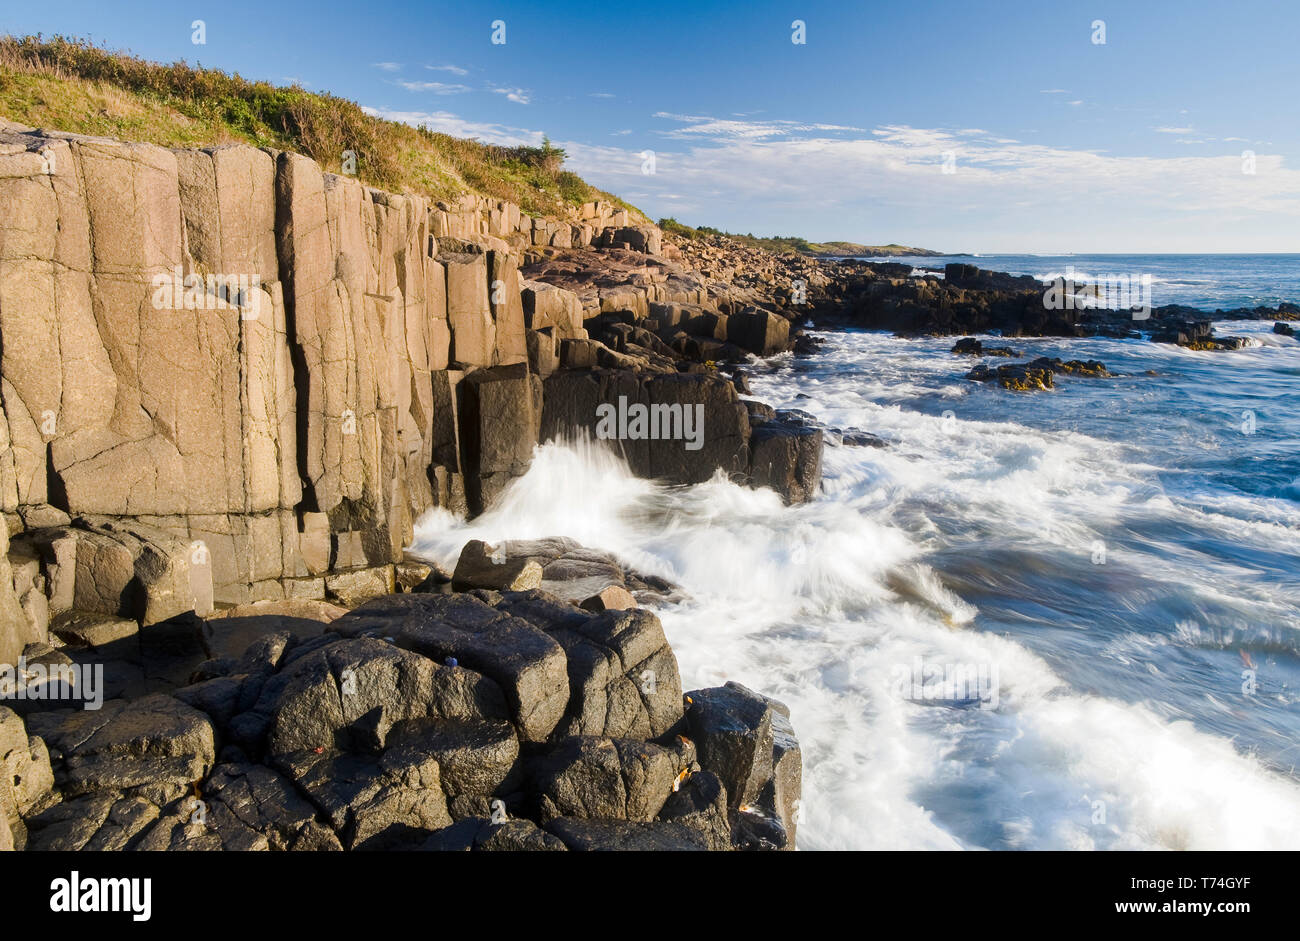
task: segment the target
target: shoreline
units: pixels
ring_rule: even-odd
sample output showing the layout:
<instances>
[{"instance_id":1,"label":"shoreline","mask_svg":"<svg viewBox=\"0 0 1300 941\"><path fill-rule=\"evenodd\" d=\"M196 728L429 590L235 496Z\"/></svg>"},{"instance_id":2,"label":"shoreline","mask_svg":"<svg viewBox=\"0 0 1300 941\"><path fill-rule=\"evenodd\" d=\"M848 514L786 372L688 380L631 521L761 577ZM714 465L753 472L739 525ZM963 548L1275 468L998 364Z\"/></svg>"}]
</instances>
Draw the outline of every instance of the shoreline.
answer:
<instances>
[{"instance_id":1,"label":"shoreline","mask_svg":"<svg viewBox=\"0 0 1300 941\"><path fill-rule=\"evenodd\" d=\"M0 787L0 845L70 848L793 849L800 796L799 717L761 693L732 685L684 692L657 617L640 605L674 589L565 540L462 545L454 573L407 555L417 519L432 509L476 517L529 468L535 444L583 431L614 434L634 475L680 484L704 483L720 470L749 487L773 489L790 506L818 497L826 432L806 414L748 398L747 362L818 347L803 325L889 329L901 335L1139 336L1198 349L1237 349L1192 308L1154 307L1145 334L1126 312L1046 307L1041 282L949 262L941 279L912 277L907 264L780 257L721 238L676 239L606 203L583 204L567 218L531 217L503 200L430 201L369 188L296 154L241 145L178 150L6 126L0 134L0 197L18 250L0 263L23 307L6 304L0 574L0 662L39 665L0 714L1 757L23 783ZM973 370L967 378L1019 390L1050 388L1054 374L1106 375L1103 364L1042 360ZM45 708L77 699L76 668L101 666L105 700L92 710ZM153 275L182 272L183 294L159 305ZM251 824L234 811L240 794L253 793L266 812ZM1234 311L1242 318L1296 320L1300 307ZM210 290L216 271L244 277L239 294ZM668 422L637 431L647 414Z\"/></svg>"}]
</instances>

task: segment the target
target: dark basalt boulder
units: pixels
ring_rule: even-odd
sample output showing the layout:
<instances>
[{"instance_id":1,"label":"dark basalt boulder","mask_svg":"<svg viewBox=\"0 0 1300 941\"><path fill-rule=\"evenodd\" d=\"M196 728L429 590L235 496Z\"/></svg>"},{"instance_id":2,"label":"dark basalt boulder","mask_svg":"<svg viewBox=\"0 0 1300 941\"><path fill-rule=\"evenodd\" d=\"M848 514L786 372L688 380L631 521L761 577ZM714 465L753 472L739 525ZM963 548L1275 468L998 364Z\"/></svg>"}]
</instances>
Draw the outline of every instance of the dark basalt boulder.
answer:
<instances>
[{"instance_id":1,"label":"dark basalt boulder","mask_svg":"<svg viewBox=\"0 0 1300 941\"><path fill-rule=\"evenodd\" d=\"M820 337L805 333L800 333L794 338L792 347L795 354L803 356L817 353L825 343L824 339Z\"/></svg>"},{"instance_id":2,"label":"dark basalt boulder","mask_svg":"<svg viewBox=\"0 0 1300 941\"><path fill-rule=\"evenodd\" d=\"M744 402L752 428L776 419L776 410L771 406L765 403L753 400L747 400Z\"/></svg>"},{"instance_id":3,"label":"dark basalt boulder","mask_svg":"<svg viewBox=\"0 0 1300 941\"><path fill-rule=\"evenodd\" d=\"M346 849L415 849L433 832L451 824L452 820L440 782L439 766L435 757L422 749L394 747L381 755L299 752L277 757L275 766L291 778L321 812Z\"/></svg>"},{"instance_id":4,"label":"dark basalt boulder","mask_svg":"<svg viewBox=\"0 0 1300 941\"><path fill-rule=\"evenodd\" d=\"M683 698L677 663L656 615L643 609L593 611L543 590L503 591L477 589L467 594L406 593L373 599L307 639L279 629L255 639L247 648L200 664L189 686L135 700L110 700L98 711L49 711L24 721L10 710L0 710L0 837L6 847L63 850L629 850L771 849L792 846L799 785L798 747L782 706L735 685ZM614 561L568 540L515 542L511 550L542 561L557 585L595 577Z\"/></svg>"},{"instance_id":5,"label":"dark basalt boulder","mask_svg":"<svg viewBox=\"0 0 1300 941\"><path fill-rule=\"evenodd\" d=\"M434 757L439 767L441 787L449 800L472 797L487 798L512 790L514 782L512 778L520 753L519 741L510 722L501 720L459 720L417 719L401 723L392 733L393 747Z\"/></svg>"},{"instance_id":6,"label":"dark basalt boulder","mask_svg":"<svg viewBox=\"0 0 1300 941\"><path fill-rule=\"evenodd\" d=\"M786 841L780 848L793 850L799 821L802 786L802 753L800 744L794 730L788 708L783 703L764 697L774 710L772 719L773 739L773 774L760 797L759 806L770 810L772 817L779 822L786 836Z\"/></svg>"},{"instance_id":7,"label":"dark basalt boulder","mask_svg":"<svg viewBox=\"0 0 1300 941\"><path fill-rule=\"evenodd\" d=\"M249 712L255 708L260 697L265 679L265 675L239 673L211 677L206 679L196 677L199 681L175 691L176 698L206 714L216 730L230 741L232 724L236 717Z\"/></svg>"},{"instance_id":8,"label":"dark basalt boulder","mask_svg":"<svg viewBox=\"0 0 1300 941\"><path fill-rule=\"evenodd\" d=\"M525 740L543 740L555 725L569 700L563 651L555 641L525 621L510 616L473 594L406 594L374 599L330 625L338 633L388 636L400 646L438 664L454 663L491 680L504 694L511 720L521 727Z\"/></svg>"},{"instance_id":9,"label":"dark basalt boulder","mask_svg":"<svg viewBox=\"0 0 1300 941\"><path fill-rule=\"evenodd\" d=\"M802 503L813 499L820 488L823 439L823 430L791 412L777 412L771 420L765 421L753 429L750 444L751 455L750 478L752 485L770 487L780 493L788 503Z\"/></svg>"},{"instance_id":10,"label":"dark basalt boulder","mask_svg":"<svg viewBox=\"0 0 1300 941\"><path fill-rule=\"evenodd\" d=\"M1210 338L1214 332L1211 322L1207 320L1195 321L1189 320L1165 322L1160 328L1152 332L1151 337L1152 342L1168 343L1183 346L1190 346Z\"/></svg>"},{"instance_id":11,"label":"dark basalt boulder","mask_svg":"<svg viewBox=\"0 0 1300 941\"><path fill-rule=\"evenodd\" d=\"M767 700L743 686L730 681L724 687L690 691L687 695L689 706L686 714L690 737L695 744L701 767L717 775L728 795L728 805L731 810L758 801L765 785L772 777L774 757L772 722L774 711Z\"/></svg>"},{"instance_id":12,"label":"dark basalt boulder","mask_svg":"<svg viewBox=\"0 0 1300 941\"><path fill-rule=\"evenodd\" d=\"M343 849L334 832L319 819L316 809L284 777L265 766L243 763L217 765L199 793L176 801L156 818L129 847L139 851L221 850L336 851Z\"/></svg>"},{"instance_id":13,"label":"dark basalt boulder","mask_svg":"<svg viewBox=\"0 0 1300 941\"><path fill-rule=\"evenodd\" d=\"M468 817L434 833L420 849L427 851L443 852L454 851L565 851L567 846L557 837L544 831L529 819L509 819L494 823L490 818Z\"/></svg>"},{"instance_id":14,"label":"dark basalt boulder","mask_svg":"<svg viewBox=\"0 0 1300 941\"><path fill-rule=\"evenodd\" d=\"M672 749L644 741L587 737L566 739L530 764L530 789L536 796L538 812L542 820L565 817L651 821L657 816L673 789L674 783L689 763L688 747L679 743Z\"/></svg>"},{"instance_id":15,"label":"dark basalt boulder","mask_svg":"<svg viewBox=\"0 0 1300 941\"><path fill-rule=\"evenodd\" d=\"M986 347L978 338L967 337L958 341L950 352L961 355L986 356L1021 357L1022 353L1009 347Z\"/></svg>"},{"instance_id":16,"label":"dark basalt boulder","mask_svg":"<svg viewBox=\"0 0 1300 941\"><path fill-rule=\"evenodd\" d=\"M470 596L425 595L426 605L407 617L397 636L401 645L442 663L451 658L495 681L504 692L511 714L525 741L544 741L563 714L570 698L564 651L553 639L527 622L502 613Z\"/></svg>"},{"instance_id":17,"label":"dark basalt boulder","mask_svg":"<svg viewBox=\"0 0 1300 941\"><path fill-rule=\"evenodd\" d=\"M1187 322L1164 328L1152 333L1151 338L1153 342L1172 344L1195 350L1227 351L1238 350L1249 346L1250 342L1247 338L1235 336L1219 337L1213 336L1213 326L1207 322Z\"/></svg>"},{"instance_id":18,"label":"dark basalt boulder","mask_svg":"<svg viewBox=\"0 0 1300 941\"><path fill-rule=\"evenodd\" d=\"M994 367L982 363L975 366L965 377L969 380L983 382L995 382L1004 388L1014 391L1030 391L1051 389L1053 385L1053 372L1050 368L1032 367L1022 364L1013 364Z\"/></svg>"},{"instance_id":19,"label":"dark basalt boulder","mask_svg":"<svg viewBox=\"0 0 1300 941\"><path fill-rule=\"evenodd\" d=\"M659 814L659 820L681 824L704 835L709 850L729 850L732 845L732 833L728 813L726 790L717 776L711 772L702 770L688 776L677 790L668 797Z\"/></svg>"},{"instance_id":20,"label":"dark basalt boulder","mask_svg":"<svg viewBox=\"0 0 1300 941\"><path fill-rule=\"evenodd\" d=\"M789 321L781 315L752 306L725 319L726 340L747 351L763 357L783 352L790 347L789 333L790 329Z\"/></svg>"},{"instance_id":21,"label":"dark basalt boulder","mask_svg":"<svg viewBox=\"0 0 1300 941\"><path fill-rule=\"evenodd\" d=\"M869 432L853 431L838 432L838 445L845 447L861 447L884 448L891 446L889 441Z\"/></svg>"},{"instance_id":22,"label":"dark basalt boulder","mask_svg":"<svg viewBox=\"0 0 1300 941\"><path fill-rule=\"evenodd\" d=\"M570 439L584 433L593 440L613 433L605 439L625 458L635 475L685 484L706 482L719 469L744 476L748 466L749 422L732 384L716 374L646 374L625 370L598 370L591 372L560 371L546 381L540 439ZM634 407L648 416L645 428L602 426L602 417L611 408L631 416ZM656 428L650 428L649 417L654 416Z\"/></svg>"},{"instance_id":23,"label":"dark basalt boulder","mask_svg":"<svg viewBox=\"0 0 1300 941\"><path fill-rule=\"evenodd\" d=\"M138 795L128 796L117 790L105 790L62 801L26 819L27 849L37 851L108 851L134 849L143 833L158 820L161 810L155 802Z\"/></svg>"},{"instance_id":24,"label":"dark basalt boulder","mask_svg":"<svg viewBox=\"0 0 1300 941\"><path fill-rule=\"evenodd\" d=\"M457 387L460 394L459 424L467 501L472 512L481 513L513 478L523 474L530 463L542 413L542 381L523 362L472 371Z\"/></svg>"},{"instance_id":25,"label":"dark basalt boulder","mask_svg":"<svg viewBox=\"0 0 1300 941\"><path fill-rule=\"evenodd\" d=\"M625 588L610 584L595 594L584 599L580 603L581 608L594 612L625 610L636 607L636 601L633 595Z\"/></svg>"},{"instance_id":26,"label":"dark basalt boulder","mask_svg":"<svg viewBox=\"0 0 1300 941\"><path fill-rule=\"evenodd\" d=\"M28 729L47 743L57 786L65 798L109 789L142 796L156 803L165 803L187 792L192 782L205 778L215 763L215 734L207 715L169 695L153 694L131 702L116 700L105 702L100 710L64 710L38 713L27 718Z\"/></svg>"},{"instance_id":27,"label":"dark basalt boulder","mask_svg":"<svg viewBox=\"0 0 1300 941\"><path fill-rule=\"evenodd\" d=\"M378 752L385 748L389 731L399 721L422 718L481 720L506 719L508 712L500 685L469 668L449 666L374 638L339 639L298 660L266 685L255 710L269 716L267 753L277 755L317 749Z\"/></svg>"},{"instance_id":28,"label":"dark basalt boulder","mask_svg":"<svg viewBox=\"0 0 1300 941\"><path fill-rule=\"evenodd\" d=\"M1233 351L1247 348L1252 345L1248 338L1237 336L1213 337L1194 348L1201 349L1207 349Z\"/></svg>"},{"instance_id":29,"label":"dark basalt boulder","mask_svg":"<svg viewBox=\"0 0 1300 941\"><path fill-rule=\"evenodd\" d=\"M565 649L571 699L552 736L557 739L580 735L649 739L660 737L676 727L682 717L681 683L676 659L668 645L657 617L648 611L577 612L539 591L504 595L501 607L545 631Z\"/></svg>"},{"instance_id":30,"label":"dark basalt boulder","mask_svg":"<svg viewBox=\"0 0 1300 941\"><path fill-rule=\"evenodd\" d=\"M265 766L247 763L219 764L200 791L207 806L208 818L221 830L223 814L230 817L231 827L240 826L266 835L271 850L338 850L342 848L335 834L320 822L315 808L302 797L288 780Z\"/></svg>"},{"instance_id":31,"label":"dark basalt boulder","mask_svg":"<svg viewBox=\"0 0 1300 941\"><path fill-rule=\"evenodd\" d=\"M1101 362L1094 360L1083 361L1077 360L1063 361L1058 358L1041 357L1025 364L1027 369L1036 370L1049 370L1053 373L1093 377L1108 377L1112 375Z\"/></svg>"},{"instance_id":32,"label":"dark basalt boulder","mask_svg":"<svg viewBox=\"0 0 1300 941\"><path fill-rule=\"evenodd\" d=\"M491 546L480 540L471 540L462 550L452 577L452 590L464 592L476 589L505 590L525 590L539 587L542 580L542 565L534 559L526 555L507 556L502 548Z\"/></svg>"},{"instance_id":33,"label":"dark basalt boulder","mask_svg":"<svg viewBox=\"0 0 1300 941\"><path fill-rule=\"evenodd\" d=\"M820 484L821 438L818 429L788 422L781 428L762 428L776 416L766 405L739 400L735 384L714 373L646 374L628 370L598 370L590 372L560 371L547 379L540 439L567 439L584 434L591 438L608 440L637 475L683 484L704 483L720 469L739 482L776 488L788 502L797 503L813 498ZM610 416L618 416L617 427Z\"/></svg>"},{"instance_id":34,"label":"dark basalt boulder","mask_svg":"<svg viewBox=\"0 0 1300 941\"><path fill-rule=\"evenodd\" d=\"M557 836L570 851L647 851L651 852L682 851L703 851L709 848L707 838L699 831L675 822L642 822L622 820L596 820L565 818L556 818L546 824L547 831Z\"/></svg>"},{"instance_id":35,"label":"dark basalt boulder","mask_svg":"<svg viewBox=\"0 0 1300 941\"><path fill-rule=\"evenodd\" d=\"M612 587L624 593L627 587L626 573L613 555L583 547L571 539L551 538L534 540L507 540L492 546L475 539L465 545L458 560L452 587L458 591L485 588L500 591L522 591L539 588L564 600L582 603L590 599L599 598L603 608L616 607L601 593ZM636 602L628 597L620 607L634 607Z\"/></svg>"},{"instance_id":36,"label":"dark basalt boulder","mask_svg":"<svg viewBox=\"0 0 1300 941\"><path fill-rule=\"evenodd\" d=\"M744 851L765 851L793 849L792 839L778 818L748 808L744 808L731 813L733 848Z\"/></svg>"},{"instance_id":37,"label":"dark basalt boulder","mask_svg":"<svg viewBox=\"0 0 1300 941\"><path fill-rule=\"evenodd\" d=\"M795 837L801 788L801 752L785 705L730 681L724 687L688 692L687 720L700 767L718 777L725 793L734 843L743 848L793 849Z\"/></svg>"}]
</instances>

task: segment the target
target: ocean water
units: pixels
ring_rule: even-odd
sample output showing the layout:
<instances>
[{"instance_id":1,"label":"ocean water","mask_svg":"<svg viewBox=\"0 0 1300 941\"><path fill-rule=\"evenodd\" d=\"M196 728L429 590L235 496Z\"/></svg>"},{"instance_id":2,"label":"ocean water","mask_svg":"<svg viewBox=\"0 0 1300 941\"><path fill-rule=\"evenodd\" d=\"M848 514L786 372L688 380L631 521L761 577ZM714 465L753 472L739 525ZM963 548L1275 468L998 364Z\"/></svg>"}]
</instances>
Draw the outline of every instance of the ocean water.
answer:
<instances>
[{"instance_id":1,"label":"ocean water","mask_svg":"<svg viewBox=\"0 0 1300 941\"><path fill-rule=\"evenodd\" d=\"M1300 254L1203 255L1127 255L1114 254L1022 255L970 255L934 258L913 256L867 259L871 261L894 261L911 264L919 270L942 269L947 262L968 263L985 269L1032 276L1045 280L1066 276L1067 268L1073 268L1075 281L1088 282L1114 275L1136 276L1151 275L1152 306L1180 304L1208 310L1277 305L1285 301L1300 303Z\"/></svg>"},{"instance_id":2,"label":"ocean water","mask_svg":"<svg viewBox=\"0 0 1300 941\"><path fill-rule=\"evenodd\" d=\"M972 359L948 353L953 339L906 340L875 332L830 333L817 356L775 358L752 366L754 396L775 406L804 409L831 428L871 431L892 442L886 449L826 445L823 493L811 503L787 508L773 492L745 489L720 478L688 488L635 479L605 443L547 444L491 511L469 523L435 510L418 525L414 549L451 565L465 540L568 535L681 584L689 597L658 610L689 688L735 680L788 702L803 749L805 783L799 849L1300 849L1300 341L1271 334L1271 324L1235 323L1218 328L1255 341L1239 352L1195 352L1139 340L1015 339L1025 354L1100 359L1118 376L1111 379L1060 378L1054 391L1022 395L965 381Z\"/></svg>"}]
</instances>

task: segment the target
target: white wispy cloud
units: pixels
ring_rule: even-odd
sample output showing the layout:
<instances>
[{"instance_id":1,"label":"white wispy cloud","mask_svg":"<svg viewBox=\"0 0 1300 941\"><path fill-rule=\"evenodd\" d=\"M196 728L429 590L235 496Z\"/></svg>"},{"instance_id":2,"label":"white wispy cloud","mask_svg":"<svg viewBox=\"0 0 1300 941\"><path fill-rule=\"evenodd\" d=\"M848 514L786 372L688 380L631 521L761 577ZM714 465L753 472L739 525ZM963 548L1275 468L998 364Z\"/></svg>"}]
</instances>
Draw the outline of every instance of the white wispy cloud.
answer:
<instances>
[{"instance_id":1,"label":"white wispy cloud","mask_svg":"<svg viewBox=\"0 0 1300 941\"><path fill-rule=\"evenodd\" d=\"M1040 90L1040 94L1069 94L1069 90L1062 89L1056 88L1058 89L1046 89Z\"/></svg>"},{"instance_id":2,"label":"white wispy cloud","mask_svg":"<svg viewBox=\"0 0 1300 941\"><path fill-rule=\"evenodd\" d=\"M383 71L392 72L400 71L402 67L401 63L391 62L378 62L370 64L372 67Z\"/></svg>"},{"instance_id":3,"label":"white wispy cloud","mask_svg":"<svg viewBox=\"0 0 1300 941\"><path fill-rule=\"evenodd\" d=\"M493 93L504 95L510 101L517 103L526 105L530 103L531 99L531 91L526 89L497 86L491 86L490 89Z\"/></svg>"},{"instance_id":4,"label":"white wispy cloud","mask_svg":"<svg viewBox=\"0 0 1300 941\"><path fill-rule=\"evenodd\" d=\"M616 97L614 94L602 92L589 93L589 97L605 99L612 99Z\"/></svg>"},{"instance_id":5,"label":"white wispy cloud","mask_svg":"<svg viewBox=\"0 0 1300 941\"><path fill-rule=\"evenodd\" d=\"M707 138L719 141L741 139L755 140L785 136L812 131L829 132L862 132L862 128L838 125L800 122L784 120L748 121L725 119L693 115L682 115L665 112L656 112L653 117L678 122L683 126L658 133L671 137L684 139Z\"/></svg>"},{"instance_id":6,"label":"white wispy cloud","mask_svg":"<svg viewBox=\"0 0 1300 941\"><path fill-rule=\"evenodd\" d=\"M899 125L874 128L869 135L831 136L799 122L768 122L756 127L735 128L705 116L676 116L686 129L711 128L709 134L696 133L680 153L656 149L656 174L643 175L640 149L563 141L570 167L596 185L616 193L648 191L641 207L654 214L656 202L674 193L673 210L701 212L700 222L722 221L742 206L757 226L765 217L783 231L808 231L820 217L844 220L863 238L883 210L908 221L909 231L930 234L931 243L946 248L966 224L978 239L1015 237L1020 247L1041 250L1081 243L1127 251L1179 246L1197 234L1187 220L1218 217L1263 240L1266 232L1285 232L1300 207L1300 171L1288 168L1280 155L1257 155L1255 175L1244 174L1239 154L1174 157L1119 156L1096 150L1022 143L1005 138ZM943 174L944 156L956 154L956 173ZM878 238L897 238L909 232L877 231Z\"/></svg>"},{"instance_id":7,"label":"white wispy cloud","mask_svg":"<svg viewBox=\"0 0 1300 941\"><path fill-rule=\"evenodd\" d=\"M512 146L536 146L542 144L543 132L493 123L470 121L452 113L444 111L425 112L405 111L363 106L363 110L370 115L404 123L415 127L424 126L434 131L458 137L474 138L484 142Z\"/></svg>"},{"instance_id":8,"label":"white wispy cloud","mask_svg":"<svg viewBox=\"0 0 1300 941\"><path fill-rule=\"evenodd\" d=\"M425 65L424 69L435 71L445 71L460 76L468 75L468 70L464 68L451 64L443 65Z\"/></svg>"},{"instance_id":9,"label":"white wispy cloud","mask_svg":"<svg viewBox=\"0 0 1300 941\"><path fill-rule=\"evenodd\" d=\"M450 95L459 94L471 91L471 87L461 84L424 81L398 81L397 84L411 92L429 92L440 95Z\"/></svg>"},{"instance_id":10,"label":"white wispy cloud","mask_svg":"<svg viewBox=\"0 0 1300 941\"><path fill-rule=\"evenodd\" d=\"M1170 134L1183 135L1191 133L1195 130L1191 127L1160 126L1151 128L1154 132L1164 134Z\"/></svg>"},{"instance_id":11,"label":"white wispy cloud","mask_svg":"<svg viewBox=\"0 0 1300 941\"><path fill-rule=\"evenodd\" d=\"M749 231L795 231L815 237L908 242L947 250L1250 251L1298 250L1293 220L1300 214L1300 171L1287 166L1282 155L1257 153L1254 175L1243 173L1240 154L1165 157L1119 156L1098 150L1026 143L980 131L885 125L860 133L818 131L819 125L795 121L771 122L717 132L715 118L659 114L688 128L715 127L715 131L675 136L678 142L656 150L655 174L643 174L642 147L557 140L568 153L567 166L597 186L628 198L651 214L673 214L703 224L740 226ZM544 134L532 129L471 121L446 111L413 112L366 108L369 114L499 144L538 146ZM956 156L956 173L942 173L946 153Z\"/></svg>"}]
</instances>

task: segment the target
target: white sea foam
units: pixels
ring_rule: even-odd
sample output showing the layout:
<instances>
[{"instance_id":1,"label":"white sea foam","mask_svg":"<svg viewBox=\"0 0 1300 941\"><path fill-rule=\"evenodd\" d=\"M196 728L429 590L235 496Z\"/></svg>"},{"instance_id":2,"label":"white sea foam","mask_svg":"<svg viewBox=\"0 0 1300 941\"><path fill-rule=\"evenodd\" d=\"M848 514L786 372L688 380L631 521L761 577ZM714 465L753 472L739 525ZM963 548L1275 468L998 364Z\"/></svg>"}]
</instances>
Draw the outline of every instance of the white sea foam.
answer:
<instances>
[{"instance_id":1,"label":"white sea foam","mask_svg":"<svg viewBox=\"0 0 1300 941\"><path fill-rule=\"evenodd\" d=\"M616 554L631 567L675 580L688 598L659 611L688 688L737 681L788 702L803 747L805 811L800 848L1300 848L1300 785L1285 773L1290 739L1268 711L1296 701L1283 669L1295 658L1300 589L1259 580L1254 564L1216 556L1207 538L1255 546L1264 559L1300 552L1300 535L1259 500L1295 508L1287 499L1206 493L1203 508L1121 444L1067 429L1035 428L979 410L985 390L959 384L964 363L876 335L840 335L822 355L827 371L801 374L787 357L751 379L760 399L805 409L833 427L868 429L894 442L889 448L827 447L823 495L811 504L787 508L771 491L753 491L718 478L694 487L672 487L635 478L602 444L546 445L490 511L468 524L437 510L420 520L414 549L450 565L466 540L566 535ZM917 663L980 666L997 677L996 708L939 705L898 694L897 672ZM1144 363L1174 362L1156 344L1098 341L1096 349ZM1235 687L1246 656L1261 670L1262 699L1246 701ZM1213 730L1261 727L1254 745ZM952 417L915 410L928 395ZM1239 612L1242 631L1223 628L1224 611ZM1101 566L1092 551L1100 539L1108 550ZM1187 655L1207 658L1186 674ZM1183 539L1189 525L1208 535Z\"/></svg>"}]
</instances>

